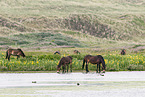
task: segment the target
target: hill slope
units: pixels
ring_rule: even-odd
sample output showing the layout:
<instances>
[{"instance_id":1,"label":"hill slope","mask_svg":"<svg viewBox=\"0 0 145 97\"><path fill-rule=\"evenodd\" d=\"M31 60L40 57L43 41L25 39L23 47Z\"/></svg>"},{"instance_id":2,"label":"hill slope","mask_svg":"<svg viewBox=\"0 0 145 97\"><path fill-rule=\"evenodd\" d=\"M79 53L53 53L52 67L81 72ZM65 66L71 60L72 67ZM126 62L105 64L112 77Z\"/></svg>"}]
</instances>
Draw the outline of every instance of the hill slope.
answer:
<instances>
[{"instance_id":1,"label":"hill slope","mask_svg":"<svg viewBox=\"0 0 145 97\"><path fill-rule=\"evenodd\" d=\"M0 41L1 48L15 47L32 48L38 49L52 47L109 47L120 46L118 47L127 46L139 45L144 46L145 28L145 0L70 0L30 0L0 0L0 12L1 10L0 19L0 30L1 28L0 37Z\"/></svg>"}]
</instances>

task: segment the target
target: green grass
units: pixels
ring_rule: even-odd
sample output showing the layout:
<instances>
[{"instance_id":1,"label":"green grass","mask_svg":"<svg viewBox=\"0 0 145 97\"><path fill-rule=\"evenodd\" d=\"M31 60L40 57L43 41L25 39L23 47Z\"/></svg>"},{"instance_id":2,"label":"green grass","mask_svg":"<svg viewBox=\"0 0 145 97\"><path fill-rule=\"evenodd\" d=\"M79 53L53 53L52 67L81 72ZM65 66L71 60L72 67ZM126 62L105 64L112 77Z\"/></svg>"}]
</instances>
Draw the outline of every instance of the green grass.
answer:
<instances>
[{"instance_id":1,"label":"green grass","mask_svg":"<svg viewBox=\"0 0 145 97\"><path fill-rule=\"evenodd\" d=\"M137 71L141 71L145 70L145 55L140 53L135 54L135 53L124 55L123 56L119 54L119 51L106 51L100 52L96 54L96 52L92 52L92 51L88 49L85 51L84 50L86 49L80 49L81 53L80 55L74 55L73 52L74 49L64 49L61 55L53 55L52 52L26 52L26 58L22 58L22 56L18 61L15 56L14 58L12 55L11 60L11 61L6 60L5 57L5 53L3 52L0 53L0 71L56 71L56 68L58 64L61 57L69 55L73 57L72 68L73 66L73 71L79 70L80 72L82 69L83 59L85 55L89 54L96 55L100 54L104 57L106 65L106 70L109 71L126 71L130 70L132 71L136 70ZM89 70L94 71L96 70L96 65L89 64ZM88 53L84 53L84 52L88 51ZM69 54L67 53L72 52Z\"/></svg>"},{"instance_id":2,"label":"green grass","mask_svg":"<svg viewBox=\"0 0 145 97\"><path fill-rule=\"evenodd\" d=\"M44 46L64 46L62 45L66 46L79 47L83 47L84 44L80 44L82 43L77 39L74 39L74 38L62 35L58 33L56 33L49 31L50 32L35 33L19 34L15 34L8 37L13 41L13 45L14 47L16 44L18 45L22 47L33 47L31 46L35 47L40 48ZM2 45L10 44L10 42L8 41L6 42L4 43L6 44L2 43L4 44ZM16 43L15 45L14 43Z\"/></svg>"},{"instance_id":3,"label":"green grass","mask_svg":"<svg viewBox=\"0 0 145 97\"><path fill-rule=\"evenodd\" d=\"M131 46L136 44L129 43L113 40L108 40L100 38L97 38L88 34L80 33L81 32L64 31L57 33L59 32L46 31L48 32L32 33L27 33L13 34L8 36L7 38L3 37L1 39L3 42L0 43L0 45L4 46L7 45L15 48L17 47L26 49L30 48L31 49L38 49L36 50L46 49L52 47L71 47L85 47L92 48L90 47L97 48L101 48L105 49L103 48L107 46L111 47L110 46L114 47L118 46L119 47L127 45L126 46L126 47ZM8 37L8 41L7 39Z\"/></svg>"}]
</instances>

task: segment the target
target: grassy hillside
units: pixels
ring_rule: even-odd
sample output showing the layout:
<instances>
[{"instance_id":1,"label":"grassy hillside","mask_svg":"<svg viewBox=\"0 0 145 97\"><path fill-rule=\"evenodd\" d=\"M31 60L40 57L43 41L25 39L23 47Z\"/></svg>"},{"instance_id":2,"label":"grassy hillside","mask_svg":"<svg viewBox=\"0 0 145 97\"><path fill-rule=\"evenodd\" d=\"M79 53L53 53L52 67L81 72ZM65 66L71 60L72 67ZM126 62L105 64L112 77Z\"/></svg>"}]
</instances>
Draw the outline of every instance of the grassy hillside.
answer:
<instances>
[{"instance_id":1,"label":"grassy hillside","mask_svg":"<svg viewBox=\"0 0 145 97\"><path fill-rule=\"evenodd\" d=\"M5 49L9 47L19 47L27 49L30 48L39 50L40 49L45 49L53 47L77 47L82 48L82 47L105 48L125 48L134 47L132 48L143 47L144 49L145 43L145 0L1 0L0 3L0 47Z\"/></svg>"}]
</instances>

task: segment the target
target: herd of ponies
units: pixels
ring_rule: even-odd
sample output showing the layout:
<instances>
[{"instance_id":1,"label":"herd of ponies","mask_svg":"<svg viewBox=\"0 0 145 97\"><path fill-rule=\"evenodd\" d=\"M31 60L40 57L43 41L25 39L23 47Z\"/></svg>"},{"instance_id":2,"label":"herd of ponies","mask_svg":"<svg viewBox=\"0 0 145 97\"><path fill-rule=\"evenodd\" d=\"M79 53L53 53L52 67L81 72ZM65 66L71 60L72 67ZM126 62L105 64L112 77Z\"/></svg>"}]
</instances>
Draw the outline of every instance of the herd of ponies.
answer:
<instances>
[{"instance_id":1,"label":"herd of ponies","mask_svg":"<svg viewBox=\"0 0 145 97\"><path fill-rule=\"evenodd\" d=\"M102 72L105 73L106 66L105 63L103 56L99 55L95 56L89 55L85 55L87 56L84 56L82 68L83 70L85 65L86 69L86 73L90 72L89 71L88 69L88 65L89 63L93 64L97 64L96 67L97 65L96 73L100 73L101 71L101 63L102 65ZM57 66L57 73L59 73L62 66L62 73L64 73L68 72L70 66L70 72L72 72L72 62L73 58L70 56L65 56L67 57L62 57L60 60L58 65ZM20 48L16 49L9 48L6 52L6 60L7 58L10 62L10 57L11 55L16 56L17 56L17 60L20 56L25 57L25 54L24 53ZM123 55L127 54L126 53L126 50L124 49L123 48L120 54ZM75 55L76 54L80 54L81 53L77 50L74 50ZM60 54L58 55L62 54L58 51L57 51L53 54Z\"/></svg>"}]
</instances>

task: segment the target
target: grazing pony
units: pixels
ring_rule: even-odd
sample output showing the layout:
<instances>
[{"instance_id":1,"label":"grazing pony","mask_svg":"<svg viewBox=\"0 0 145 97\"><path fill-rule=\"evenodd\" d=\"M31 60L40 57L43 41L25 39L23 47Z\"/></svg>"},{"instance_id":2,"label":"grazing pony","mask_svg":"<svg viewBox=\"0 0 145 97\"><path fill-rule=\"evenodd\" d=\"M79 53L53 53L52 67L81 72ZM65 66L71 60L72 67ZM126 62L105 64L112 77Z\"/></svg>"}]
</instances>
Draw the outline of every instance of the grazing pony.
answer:
<instances>
[{"instance_id":1,"label":"grazing pony","mask_svg":"<svg viewBox=\"0 0 145 97\"><path fill-rule=\"evenodd\" d=\"M57 51L53 54L59 54L60 56L60 52L58 51Z\"/></svg>"},{"instance_id":2,"label":"grazing pony","mask_svg":"<svg viewBox=\"0 0 145 97\"><path fill-rule=\"evenodd\" d=\"M74 50L74 54L79 54L81 53L77 50Z\"/></svg>"},{"instance_id":3,"label":"grazing pony","mask_svg":"<svg viewBox=\"0 0 145 97\"><path fill-rule=\"evenodd\" d=\"M69 65L70 63L70 72L72 72L72 59L74 59L70 56L66 56L68 57L63 57L61 58L57 67L57 72L58 74L62 65L63 72L62 70L62 73L66 73L66 65L67 67L67 71L68 73Z\"/></svg>"},{"instance_id":4,"label":"grazing pony","mask_svg":"<svg viewBox=\"0 0 145 97\"><path fill-rule=\"evenodd\" d=\"M10 62L10 57L11 55L16 56L17 56L17 60L20 56L25 57L25 55L22 50L18 48L19 49L11 49L11 48L7 50L6 53L6 60L7 58Z\"/></svg>"},{"instance_id":5,"label":"grazing pony","mask_svg":"<svg viewBox=\"0 0 145 97\"><path fill-rule=\"evenodd\" d=\"M86 73L88 73L89 72L88 67L88 63L94 64L98 64L97 65L96 73L100 72L99 73L102 71L100 69L101 65L99 64L103 63L102 64L103 73L105 73L105 67L106 69L104 58L100 55L94 56L90 55L86 55L83 60L82 70L83 68L84 70L84 66L86 62ZM99 66L99 70L98 72L98 68Z\"/></svg>"},{"instance_id":6,"label":"grazing pony","mask_svg":"<svg viewBox=\"0 0 145 97\"><path fill-rule=\"evenodd\" d=\"M121 55L125 55L126 54L126 50L124 49L122 49L121 54Z\"/></svg>"}]
</instances>

